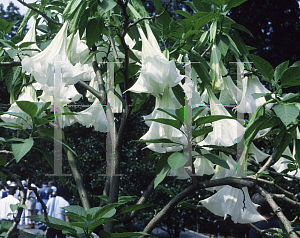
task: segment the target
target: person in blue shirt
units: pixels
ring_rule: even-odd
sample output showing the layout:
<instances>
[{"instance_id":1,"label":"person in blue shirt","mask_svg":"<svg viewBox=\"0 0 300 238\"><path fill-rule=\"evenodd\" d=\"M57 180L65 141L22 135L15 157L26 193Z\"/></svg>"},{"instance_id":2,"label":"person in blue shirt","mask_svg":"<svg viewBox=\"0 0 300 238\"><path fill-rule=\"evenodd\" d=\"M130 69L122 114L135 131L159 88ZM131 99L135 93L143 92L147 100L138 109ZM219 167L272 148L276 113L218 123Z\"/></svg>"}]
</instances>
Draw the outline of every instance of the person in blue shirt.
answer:
<instances>
[{"instance_id":1,"label":"person in blue shirt","mask_svg":"<svg viewBox=\"0 0 300 238\"><path fill-rule=\"evenodd\" d=\"M255 226L261 230L269 229L271 228L275 228L280 229L279 221L272 216L271 214L272 210L270 206L264 197L258 193L256 193L251 197L252 202L260 206L257 207L257 212L267 220L263 220L256 223ZM251 227L249 234L249 238L262 238L267 237L257 232L252 228Z\"/></svg>"},{"instance_id":2,"label":"person in blue shirt","mask_svg":"<svg viewBox=\"0 0 300 238\"><path fill-rule=\"evenodd\" d=\"M46 181L43 181L42 186L43 187L39 190L39 194L45 205L46 205L49 199L50 195L48 192L50 188L49 189L48 185ZM36 208L38 211L38 215L42 215L43 213L43 209L41 203L38 202L36 206Z\"/></svg>"}]
</instances>

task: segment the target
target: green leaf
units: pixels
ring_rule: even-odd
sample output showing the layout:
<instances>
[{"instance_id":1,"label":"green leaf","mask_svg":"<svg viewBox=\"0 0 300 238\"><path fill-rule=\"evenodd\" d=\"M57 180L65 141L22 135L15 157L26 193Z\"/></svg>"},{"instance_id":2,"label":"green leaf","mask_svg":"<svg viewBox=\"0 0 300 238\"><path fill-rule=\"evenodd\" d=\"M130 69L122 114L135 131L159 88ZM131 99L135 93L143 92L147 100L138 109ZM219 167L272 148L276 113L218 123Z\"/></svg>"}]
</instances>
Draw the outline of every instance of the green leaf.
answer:
<instances>
[{"instance_id":1,"label":"green leaf","mask_svg":"<svg viewBox=\"0 0 300 238\"><path fill-rule=\"evenodd\" d=\"M66 7L62 15L63 18L65 19L69 19L70 16L74 13L77 8L81 3L83 1L79 0L71 0Z\"/></svg>"},{"instance_id":2,"label":"green leaf","mask_svg":"<svg viewBox=\"0 0 300 238\"><path fill-rule=\"evenodd\" d=\"M82 217L86 217L87 213L84 208L77 205L73 205L65 207L62 208L69 212L71 212L78 215L78 216Z\"/></svg>"},{"instance_id":3,"label":"green leaf","mask_svg":"<svg viewBox=\"0 0 300 238\"><path fill-rule=\"evenodd\" d=\"M290 61L287 61L283 62L276 67L275 70L274 77L275 75L275 84L277 84L280 79L281 78L284 71L288 68L289 62Z\"/></svg>"},{"instance_id":4,"label":"green leaf","mask_svg":"<svg viewBox=\"0 0 300 238\"><path fill-rule=\"evenodd\" d=\"M237 31L233 30L232 37L232 38L236 45L240 53L244 55L247 55L249 52L246 45L244 43Z\"/></svg>"},{"instance_id":5,"label":"green leaf","mask_svg":"<svg viewBox=\"0 0 300 238\"><path fill-rule=\"evenodd\" d=\"M120 204L116 203L111 203L113 204L109 204L102 207L95 207L90 209L86 211L87 213L87 219L88 221L92 221L99 218L109 218L113 216L116 212L115 206L116 207L120 206Z\"/></svg>"},{"instance_id":6,"label":"green leaf","mask_svg":"<svg viewBox=\"0 0 300 238\"><path fill-rule=\"evenodd\" d=\"M167 11L163 14L163 15L158 18L156 18L154 23L153 26L158 29L160 34L161 34L160 37L163 38L169 34L170 32L170 31L169 27L172 20L172 19L169 15Z\"/></svg>"},{"instance_id":7,"label":"green leaf","mask_svg":"<svg viewBox=\"0 0 300 238\"><path fill-rule=\"evenodd\" d=\"M34 143L33 139L32 138L28 138L27 140L26 138L24 143L13 143L12 146L12 150L17 163L29 152L32 147Z\"/></svg>"},{"instance_id":8,"label":"green leaf","mask_svg":"<svg viewBox=\"0 0 300 238\"><path fill-rule=\"evenodd\" d=\"M172 11L180 15L185 17L186 18L190 18L191 16L191 14L186 11L180 10L174 10L176 11Z\"/></svg>"},{"instance_id":9,"label":"green leaf","mask_svg":"<svg viewBox=\"0 0 300 238\"><path fill-rule=\"evenodd\" d=\"M36 12L31 9L28 8L24 17L21 24L18 29L17 34L22 34L23 31L26 26L27 23L30 18L36 14Z\"/></svg>"},{"instance_id":10,"label":"green leaf","mask_svg":"<svg viewBox=\"0 0 300 238\"><path fill-rule=\"evenodd\" d=\"M200 12L211 12L211 4L207 3L197 0L193 0L193 4L196 10L198 10Z\"/></svg>"},{"instance_id":11,"label":"green leaf","mask_svg":"<svg viewBox=\"0 0 300 238\"><path fill-rule=\"evenodd\" d=\"M167 109L157 108L157 110L161 111L167 114L177 120L179 120L179 119L176 114L175 111L175 109Z\"/></svg>"},{"instance_id":12,"label":"green leaf","mask_svg":"<svg viewBox=\"0 0 300 238\"><path fill-rule=\"evenodd\" d=\"M20 109L30 116L31 118L35 117L38 110L38 106L34 103L29 101L16 101L16 103Z\"/></svg>"},{"instance_id":13,"label":"green leaf","mask_svg":"<svg viewBox=\"0 0 300 238\"><path fill-rule=\"evenodd\" d=\"M79 34L80 38L82 37L85 31L89 16L90 12L90 11L89 7L88 9L85 9L81 15L78 23Z\"/></svg>"},{"instance_id":14,"label":"green leaf","mask_svg":"<svg viewBox=\"0 0 300 238\"><path fill-rule=\"evenodd\" d=\"M123 214L138 210L150 207L155 206L154 204L138 204L134 205L131 205L124 207L120 209L120 214Z\"/></svg>"},{"instance_id":15,"label":"green leaf","mask_svg":"<svg viewBox=\"0 0 300 238\"><path fill-rule=\"evenodd\" d=\"M221 52L223 56L226 56L227 53L229 48L230 43L227 37L223 35L217 35L216 37L216 41L217 47Z\"/></svg>"},{"instance_id":16,"label":"green leaf","mask_svg":"<svg viewBox=\"0 0 300 238\"><path fill-rule=\"evenodd\" d=\"M41 136L53 138L54 136L54 128L45 128L47 129L42 129L37 131Z\"/></svg>"},{"instance_id":17,"label":"green leaf","mask_svg":"<svg viewBox=\"0 0 300 238\"><path fill-rule=\"evenodd\" d=\"M175 110L175 113L180 121L183 122L185 122L185 117L186 113L191 113L191 110L190 112L186 112L187 108L186 110L186 107L182 107L180 108Z\"/></svg>"},{"instance_id":18,"label":"green leaf","mask_svg":"<svg viewBox=\"0 0 300 238\"><path fill-rule=\"evenodd\" d=\"M287 88L292 86L296 86L300 85L300 67L290 67L283 72L282 76L282 80L281 80L283 89L284 88Z\"/></svg>"},{"instance_id":19,"label":"green leaf","mask_svg":"<svg viewBox=\"0 0 300 238\"><path fill-rule=\"evenodd\" d=\"M175 152L171 154L168 158L168 163L170 166L172 170L176 170L184 166L186 162L185 157L184 159L184 155L183 153Z\"/></svg>"},{"instance_id":20,"label":"green leaf","mask_svg":"<svg viewBox=\"0 0 300 238\"><path fill-rule=\"evenodd\" d=\"M271 82L271 81L273 78L274 74L274 70L270 63L263 59L258 56L250 54L249 55L249 56L252 61L257 69L263 76L266 81Z\"/></svg>"},{"instance_id":21,"label":"green leaf","mask_svg":"<svg viewBox=\"0 0 300 238\"><path fill-rule=\"evenodd\" d=\"M100 35L102 32L104 26L104 22L102 18L93 18L89 20L86 27L86 38L88 47L91 48L95 43L95 42L99 41L100 37Z\"/></svg>"},{"instance_id":22,"label":"green leaf","mask_svg":"<svg viewBox=\"0 0 300 238\"><path fill-rule=\"evenodd\" d=\"M197 117L204 111L206 107L194 107L196 108L192 108L192 122L194 122Z\"/></svg>"},{"instance_id":23,"label":"green leaf","mask_svg":"<svg viewBox=\"0 0 300 238\"><path fill-rule=\"evenodd\" d=\"M218 165L227 169L231 169L230 168L227 163L226 160L225 160L221 157L217 155L213 154L209 153L211 154L202 154L202 156L203 156L209 160L213 163Z\"/></svg>"},{"instance_id":24,"label":"green leaf","mask_svg":"<svg viewBox=\"0 0 300 238\"><path fill-rule=\"evenodd\" d=\"M164 138L160 138L162 139L157 139L141 140L132 140L132 142L136 142L149 143L170 143L175 144L173 143L178 144L180 144L172 141L172 140Z\"/></svg>"},{"instance_id":25,"label":"green leaf","mask_svg":"<svg viewBox=\"0 0 300 238\"><path fill-rule=\"evenodd\" d=\"M192 130L192 137L195 138L206 134L213 131L213 127L209 126L202 128L199 130Z\"/></svg>"},{"instance_id":26,"label":"green leaf","mask_svg":"<svg viewBox=\"0 0 300 238\"><path fill-rule=\"evenodd\" d=\"M286 126L287 126L296 119L299 114L299 110L295 105L289 104L280 104L272 107L276 114L281 120L285 125Z\"/></svg>"},{"instance_id":27,"label":"green leaf","mask_svg":"<svg viewBox=\"0 0 300 238\"><path fill-rule=\"evenodd\" d=\"M20 125L15 123L5 122L0 122L0 126L10 128L14 128L21 129L24 128Z\"/></svg>"},{"instance_id":28,"label":"green leaf","mask_svg":"<svg viewBox=\"0 0 300 238\"><path fill-rule=\"evenodd\" d=\"M154 189L164 180L167 175L167 174L171 168L170 168L169 164L166 164L156 177L154 183Z\"/></svg>"},{"instance_id":29,"label":"green leaf","mask_svg":"<svg viewBox=\"0 0 300 238\"><path fill-rule=\"evenodd\" d=\"M78 28L78 24L81 16L83 12L86 8L87 3L85 2L83 2L76 11L70 22L69 27L70 28L68 28L71 33L75 32Z\"/></svg>"},{"instance_id":30,"label":"green leaf","mask_svg":"<svg viewBox=\"0 0 300 238\"><path fill-rule=\"evenodd\" d=\"M17 210L19 206L16 204L10 204L10 207L13 212Z\"/></svg>"},{"instance_id":31,"label":"green leaf","mask_svg":"<svg viewBox=\"0 0 300 238\"><path fill-rule=\"evenodd\" d=\"M204 32L201 36L199 40L196 44L194 48L195 50L194 54L195 53L197 53L201 51L207 43L209 39L209 31L207 30L208 31L204 31ZM191 54L193 51L192 49ZM201 55L200 57L202 58Z\"/></svg>"},{"instance_id":32,"label":"green leaf","mask_svg":"<svg viewBox=\"0 0 300 238\"><path fill-rule=\"evenodd\" d=\"M118 221L112 218L101 218L101 219L91 223L92 224L88 225L88 230L91 230L92 231L97 227L105 223L112 221Z\"/></svg>"},{"instance_id":33,"label":"green leaf","mask_svg":"<svg viewBox=\"0 0 300 238\"><path fill-rule=\"evenodd\" d=\"M120 196L118 199L118 204L125 204L126 203L134 200L137 199L137 196Z\"/></svg>"},{"instance_id":34,"label":"green leaf","mask_svg":"<svg viewBox=\"0 0 300 238\"><path fill-rule=\"evenodd\" d=\"M43 102L35 102L36 106L37 104L38 109L35 116L38 117L51 105L51 102L41 103Z\"/></svg>"},{"instance_id":35,"label":"green leaf","mask_svg":"<svg viewBox=\"0 0 300 238\"><path fill-rule=\"evenodd\" d=\"M99 4L98 2L98 6L97 9L99 12L100 16L102 16L107 12L113 9L117 4L115 1L109 0L103 0L102 2L101 0Z\"/></svg>"},{"instance_id":36,"label":"green leaf","mask_svg":"<svg viewBox=\"0 0 300 238\"><path fill-rule=\"evenodd\" d=\"M195 122L196 125L199 126L203 125L204 124L209 123L220 120L225 119L232 119L236 120L236 119L230 116L216 115L212 115L208 116L205 116L198 118Z\"/></svg>"},{"instance_id":37,"label":"green leaf","mask_svg":"<svg viewBox=\"0 0 300 238\"><path fill-rule=\"evenodd\" d=\"M228 9L231 9L238 6L247 1L248 0L230 0L227 6Z\"/></svg>"},{"instance_id":38,"label":"green leaf","mask_svg":"<svg viewBox=\"0 0 300 238\"><path fill-rule=\"evenodd\" d=\"M159 186L156 188L164 190L167 194L171 196L172 198L175 197L174 191L173 193L170 189L169 189L161 185L157 185Z\"/></svg>"},{"instance_id":39,"label":"green leaf","mask_svg":"<svg viewBox=\"0 0 300 238\"><path fill-rule=\"evenodd\" d=\"M245 32L252 36L254 36L252 34L248 29L241 25L236 23L234 23L230 26L233 28L244 31Z\"/></svg>"},{"instance_id":40,"label":"green leaf","mask_svg":"<svg viewBox=\"0 0 300 238\"><path fill-rule=\"evenodd\" d=\"M144 7L141 1L139 0L131 0L131 2L136 11L138 12L140 16L145 17L149 17L149 13L147 11Z\"/></svg>"},{"instance_id":41,"label":"green leaf","mask_svg":"<svg viewBox=\"0 0 300 238\"><path fill-rule=\"evenodd\" d=\"M185 94L183 89L179 84L177 85L176 86L171 88L175 96L179 103L183 106L185 106Z\"/></svg>"},{"instance_id":42,"label":"green leaf","mask_svg":"<svg viewBox=\"0 0 300 238\"><path fill-rule=\"evenodd\" d=\"M151 121L167 125L169 125L178 129L180 129L182 125L182 122L178 120L168 119L163 118L160 118L156 119L148 119L144 121Z\"/></svg>"}]
</instances>

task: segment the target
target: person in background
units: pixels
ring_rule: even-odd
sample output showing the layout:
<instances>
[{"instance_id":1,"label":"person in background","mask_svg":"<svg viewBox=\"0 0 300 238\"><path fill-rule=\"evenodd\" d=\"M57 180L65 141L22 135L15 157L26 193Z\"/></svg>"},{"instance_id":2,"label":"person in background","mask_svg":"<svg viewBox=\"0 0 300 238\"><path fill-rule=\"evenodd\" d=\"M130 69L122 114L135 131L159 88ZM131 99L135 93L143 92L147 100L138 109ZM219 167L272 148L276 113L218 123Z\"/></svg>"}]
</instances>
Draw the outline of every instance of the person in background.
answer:
<instances>
[{"instance_id":1,"label":"person in background","mask_svg":"<svg viewBox=\"0 0 300 238\"><path fill-rule=\"evenodd\" d=\"M28 211L27 209L23 209L23 212L20 219L20 223L18 224L23 225L23 224L28 225L28 218L24 218L28 216ZM26 181L24 180L21 181L21 182L24 188L24 192L27 197L27 195L28 187L26 186L28 186ZM24 198L26 199L26 197ZM26 204L26 200L25 201Z\"/></svg>"},{"instance_id":2,"label":"person in background","mask_svg":"<svg viewBox=\"0 0 300 238\"><path fill-rule=\"evenodd\" d=\"M278 228L280 229L279 221L272 217L271 214L272 210L269 204L263 196L258 193L256 193L251 197L252 202L260 206L257 207L257 212L267 220L263 220L256 223L255 226L261 230L273 228ZM249 238L264 238L264 235L262 235L258 233L252 228L251 227L249 234Z\"/></svg>"},{"instance_id":3,"label":"person in background","mask_svg":"<svg viewBox=\"0 0 300 238\"><path fill-rule=\"evenodd\" d=\"M63 198L66 196L66 192L65 189L61 188L58 188L56 194L56 196L50 198L47 203L48 216L51 216L59 219L65 221L70 222L70 219L66 216L62 215L62 213L66 213L66 210L63 209L63 207L70 206L69 202ZM57 230L53 228L49 228L47 235L47 238L55 238L56 234L57 236L57 238L66 238L66 235L61 233L63 232L61 230Z\"/></svg>"},{"instance_id":4,"label":"person in background","mask_svg":"<svg viewBox=\"0 0 300 238\"><path fill-rule=\"evenodd\" d=\"M0 220L5 220L12 221L13 223L14 216L12 215L14 214L15 216L17 211L14 212L14 213L12 211L10 207L11 204L19 204L19 200L15 198L14 199L14 195L16 191L16 187L10 187L8 190L8 196L0 200ZM10 213L12 213L12 214L8 215Z\"/></svg>"},{"instance_id":5,"label":"person in background","mask_svg":"<svg viewBox=\"0 0 300 238\"><path fill-rule=\"evenodd\" d=\"M7 193L4 185L0 182L0 199L1 199L7 196Z\"/></svg>"},{"instance_id":6,"label":"person in background","mask_svg":"<svg viewBox=\"0 0 300 238\"><path fill-rule=\"evenodd\" d=\"M37 198L34 191L29 189L27 191L26 201L25 204L28 210L28 216L30 216L35 215L35 211L36 203ZM28 226L25 227L25 229L34 229L35 227L34 221L29 218L28 222ZM31 182L31 187L34 187L38 189L36 185L32 183ZM27 182L28 184L28 179ZM28 186L29 188L29 185Z\"/></svg>"},{"instance_id":7,"label":"person in background","mask_svg":"<svg viewBox=\"0 0 300 238\"><path fill-rule=\"evenodd\" d=\"M46 205L49 199L49 194L48 192L50 188L47 186L47 182L43 180L42 187L39 192L39 194L45 205ZM42 215L43 213L43 209L41 203L38 202L36 207L38 211L38 215Z\"/></svg>"}]
</instances>

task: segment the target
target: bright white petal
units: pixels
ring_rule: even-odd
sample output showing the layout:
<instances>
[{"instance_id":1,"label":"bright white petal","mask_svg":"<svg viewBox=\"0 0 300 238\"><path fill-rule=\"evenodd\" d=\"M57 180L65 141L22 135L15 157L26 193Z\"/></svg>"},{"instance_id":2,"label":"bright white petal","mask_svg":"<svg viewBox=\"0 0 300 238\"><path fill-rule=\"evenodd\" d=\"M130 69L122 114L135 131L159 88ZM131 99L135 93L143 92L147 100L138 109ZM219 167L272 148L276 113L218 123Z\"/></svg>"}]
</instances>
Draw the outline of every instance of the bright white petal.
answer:
<instances>
[{"instance_id":1,"label":"bright white petal","mask_svg":"<svg viewBox=\"0 0 300 238\"><path fill-rule=\"evenodd\" d=\"M232 220L236 223L240 223L244 224L248 223L252 223L265 219L257 212L256 207L257 207L251 200L247 188L245 187L241 189L234 188L228 185L226 185L220 190L215 194L207 199L201 200L201 202L205 207L216 215L224 217L224 220L229 214Z\"/></svg>"}]
</instances>

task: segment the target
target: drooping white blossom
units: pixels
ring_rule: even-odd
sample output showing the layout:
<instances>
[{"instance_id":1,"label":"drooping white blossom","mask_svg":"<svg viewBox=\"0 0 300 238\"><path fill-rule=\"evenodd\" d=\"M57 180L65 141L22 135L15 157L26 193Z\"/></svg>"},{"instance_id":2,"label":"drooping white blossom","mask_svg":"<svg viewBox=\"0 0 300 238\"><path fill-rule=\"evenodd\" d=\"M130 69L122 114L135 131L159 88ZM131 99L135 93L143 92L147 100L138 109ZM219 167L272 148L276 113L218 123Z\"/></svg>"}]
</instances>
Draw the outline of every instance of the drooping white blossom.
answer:
<instances>
[{"instance_id":1,"label":"drooping white blossom","mask_svg":"<svg viewBox=\"0 0 300 238\"><path fill-rule=\"evenodd\" d=\"M215 173L216 171L214 167L214 164L202 155L199 154L199 153L192 151L194 152L193 156L196 158L194 162L195 172L195 174L199 176L203 176L205 174L210 175ZM201 150L202 154L209 154L209 152L205 150Z\"/></svg>"},{"instance_id":2,"label":"drooping white blossom","mask_svg":"<svg viewBox=\"0 0 300 238\"><path fill-rule=\"evenodd\" d=\"M187 144L186 138L181 131L171 126L152 121L145 122L149 127L149 129L145 135L140 138L141 140L160 139L164 138L169 139L175 142L183 144ZM172 119L172 117L161 111L157 110L157 108L168 109L176 109L182 106L176 107L179 103L175 101L172 97L170 93L170 89L165 89L163 95L158 95L156 98L156 102L154 111L149 115L144 117L144 119L155 119L159 118ZM147 146L150 150L161 153L169 152L174 151L179 151L183 149L184 146L173 143L148 143Z\"/></svg>"},{"instance_id":3,"label":"drooping white blossom","mask_svg":"<svg viewBox=\"0 0 300 238\"><path fill-rule=\"evenodd\" d=\"M21 49L23 50L20 53L18 58L16 55L14 58L15 61L19 61L19 57L22 59L23 59L25 55L32 56L36 55L40 50L36 43L35 43ZM24 37L22 41L16 44L18 46L19 46L23 43L28 42L36 42L36 27L35 29L36 21L34 17L33 16L32 24L30 28Z\"/></svg>"},{"instance_id":4,"label":"drooping white blossom","mask_svg":"<svg viewBox=\"0 0 300 238\"><path fill-rule=\"evenodd\" d=\"M260 81L255 75L250 75L252 76L247 76L242 79L243 88L243 92L242 97L240 104L236 107L236 110L241 113L254 113L259 106L263 105L266 101L264 97L260 97L256 99L254 99L253 94L258 93L266 94L271 92L270 91L266 89Z\"/></svg>"},{"instance_id":5,"label":"drooping white blossom","mask_svg":"<svg viewBox=\"0 0 300 238\"><path fill-rule=\"evenodd\" d=\"M24 130L25 129L28 129L32 127L32 125L31 118L24 112L20 109L16 103L17 102L14 102L11 106L7 112L12 113L20 113L27 117L28 121L29 122L24 121L22 118L13 116L14 115L5 114L0 116L3 121L9 123L15 123L22 126ZM36 95L36 92L32 85L28 85L22 89L22 92L18 99L16 101L21 101L38 102ZM46 114L44 113L43 112L41 116L43 116Z\"/></svg>"},{"instance_id":6,"label":"drooping white blossom","mask_svg":"<svg viewBox=\"0 0 300 238\"><path fill-rule=\"evenodd\" d=\"M248 223L252 223L266 219L258 213L256 209L257 205L252 202L249 195L247 186L240 189L236 188L226 185L221 188L217 186L218 192L211 196L201 201L201 202L205 207L216 215L224 217L225 220L228 214L230 215L232 220L236 223L240 223L244 224ZM230 162L229 165L231 168L228 172L222 170L222 176L227 174L232 173L232 174L228 176L237 177L241 177L245 176L246 169L246 161L245 159L247 148L245 148L242 155L238 161L237 166L235 170L232 168L234 164ZM218 178L220 178L220 174Z\"/></svg>"},{"instance_id":7,"label":"drooping white blossom","mask_svg":"<svg viewBox=\"0 0 300 238\"><path fill-rule=\"evenodd\" d=\"M239 122L232 119L223 119L213 122L212 123L213 129L204 140L197 144L200 146L207 145L230 146L231 146L240 141L244 133L244 128ZM211 115L219 115L230 116L229 112L225 108L216 97L212 91L208 90L209 99L210 103L210 109Z\"/></svg>"},{"instance_id":8,"label":"drooping white blossom","mask_svg":"<svg viewBox=\"0 0 300 238\"><path fill-rule=\"evenodd\" d=\"M261 220L266 220L256 211L257 205L252 202L249 195L247 186L242 188L243 189L234 188L228 185L226 185L220 190L215 194L201 201L202 204L209 210L216 215L226 218L229 214L234 223L239 223L244 224L257 222Z\"/></svg>"},{"instance_id":9,"label":"drooping white blossom","mask_svg":"<svg viewBox=\"0 0 300 238\"><path fill-rule=\"evenodd\" d=\"M82 77L85 72L83 71L80 62L73 66L69 60L66 54L67 42L67 21L61 29L54 38L50 44L46 49L32 57L24 57L21 63L25 71L32 74L37 82L41 84L46 85L53 91L55 87L54 83L55 71L54 65L60 62L60 66L57 70L61 70L61 78L62 82L66 85L73 85L79 81Z\"/></svg>"},{"instance_id":10,"label":"drooping white blossom","mask_svg":"<svg viewBox=\"0 0 300 238\"><path fill-rule=\"evenodd\" d=\"M136 82L129 90L136 93L150 93L155 96L157 96L162 93L166 87L173 87L179 83L183 78L183 76L178 74L176 70L175 61L168 61L162 53L158 44L148 24L146 24L146 28L148 37L147 39L142 29L138 28L142 41L142 67L140 71L140 74Z\"/></svg>"}]
</instances>

